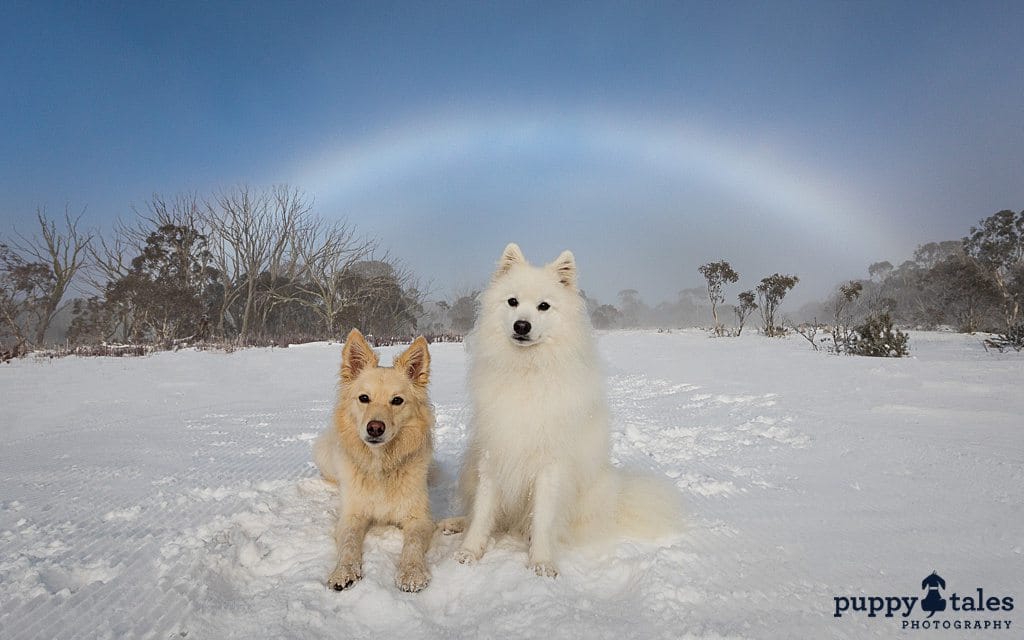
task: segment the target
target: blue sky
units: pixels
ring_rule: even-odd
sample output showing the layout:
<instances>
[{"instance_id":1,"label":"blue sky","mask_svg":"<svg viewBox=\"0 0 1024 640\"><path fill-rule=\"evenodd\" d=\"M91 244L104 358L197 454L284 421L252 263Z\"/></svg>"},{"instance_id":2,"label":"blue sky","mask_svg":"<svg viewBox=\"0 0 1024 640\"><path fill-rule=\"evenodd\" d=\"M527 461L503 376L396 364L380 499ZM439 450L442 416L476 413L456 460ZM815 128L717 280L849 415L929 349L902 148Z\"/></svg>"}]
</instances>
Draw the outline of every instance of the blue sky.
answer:
<instances>
[{"instance_id":1,"label":"blue sky","mask_svg":"<svg viewBox=\"0 0 1024 640\"><path fill-rule=\"evenodd\" d=\"M518 241L531 259L551 259L564 247L577 252L583 287L606 301L633 287L652 303L700 283L697 265L724 256L740 271L745 289L776 270L802 275L802 297L821 295L839 280L864 275L870 261L908 259L917 243L962 237L972 223L1000 209L1024 207L1024 2L432 3L53 3L6 3L0 18L0 235L25 227L37 207L87 209L87 222L104 228L152 195L286 182L305 190L325 217L346 217L432 281L439 294L481 284L506 241Z\"/></svg>"}]
</instances>

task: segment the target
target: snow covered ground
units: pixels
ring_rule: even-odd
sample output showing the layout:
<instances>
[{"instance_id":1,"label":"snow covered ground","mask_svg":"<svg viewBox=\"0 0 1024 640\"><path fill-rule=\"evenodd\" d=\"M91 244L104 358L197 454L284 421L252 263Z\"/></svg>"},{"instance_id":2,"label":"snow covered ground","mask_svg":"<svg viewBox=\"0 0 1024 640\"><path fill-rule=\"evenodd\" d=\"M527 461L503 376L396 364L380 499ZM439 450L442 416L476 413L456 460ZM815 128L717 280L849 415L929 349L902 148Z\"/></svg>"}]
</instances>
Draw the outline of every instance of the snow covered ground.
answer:
<instances>
[{"instance_id":1,"label":"snow covered ground","mask_svg":"<svg viewBox=\"0 0 1024 640\"><path fill-rule=\"evenodd\" d=\"M935 569L948 581L948 592L1024 597L1024 354L986 354L976 336L912 333L912 358L896 360L841 357L812 352L802 339L710 339L696 332L614 332L600 335L615 422L614 461L670 476L687 503L690 527L671 547L622 543L611 556L595 558L569 552L557 580L539 578L525 568L525 551L504 539L475 566L461 566L450 558L458 540L437 536L430 557L434 581L422 594L402 594L392 584L400 534L385 530L368 536L363 582L341 594L324 587L332 562L333 490L318 479L310 460L310 442L328 421L341 347L323 344L224 353L178 352L131 359L22 360L0 367L0 638L268 638L373 637L548 638L884 638L906 635L900 618L868 617L863 612L834 618L835 596L924 596L920 581ZM463 346L432 345L437 457L442 473L432 496L436 516L451 515L458 462L467 438ZM916 631L947 637L1021 637L1024 618L1015 611L966 615L947 611L931 619L1011 620L1011 631Z\"/></svg>"}]
</instances>

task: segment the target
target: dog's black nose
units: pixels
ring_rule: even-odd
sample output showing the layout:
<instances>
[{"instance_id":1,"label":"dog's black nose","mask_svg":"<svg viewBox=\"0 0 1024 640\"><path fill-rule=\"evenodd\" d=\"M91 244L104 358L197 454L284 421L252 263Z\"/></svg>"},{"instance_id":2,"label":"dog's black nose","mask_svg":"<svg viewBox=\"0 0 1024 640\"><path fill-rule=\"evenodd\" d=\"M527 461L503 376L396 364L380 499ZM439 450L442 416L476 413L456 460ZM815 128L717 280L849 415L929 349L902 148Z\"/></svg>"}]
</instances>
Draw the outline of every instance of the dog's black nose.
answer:
<instances>
[{"instance_id":1,"label":"dog's black nose","mask_svg":"<svg viewBox=\"0 0 1024 640\"><path fill-rule=\"evenodd\" d=\"M519 320L514 323L513 327L514 331L517 335L524 336L530 333L531 329L531 324L527 321L523 320Z\"/></svg>"},{"instance_id":2,"label":"dog's black nose","mask_svg":"<svg viewBox=\"0 0 1024 640\"><path fill-rule=\"evenodd\" d=\"M371 437L378 438L384 434L385 430L385 425L382 421L373 420L368 423L366 427L367 434Z\"/></svg>"}]
</instances>

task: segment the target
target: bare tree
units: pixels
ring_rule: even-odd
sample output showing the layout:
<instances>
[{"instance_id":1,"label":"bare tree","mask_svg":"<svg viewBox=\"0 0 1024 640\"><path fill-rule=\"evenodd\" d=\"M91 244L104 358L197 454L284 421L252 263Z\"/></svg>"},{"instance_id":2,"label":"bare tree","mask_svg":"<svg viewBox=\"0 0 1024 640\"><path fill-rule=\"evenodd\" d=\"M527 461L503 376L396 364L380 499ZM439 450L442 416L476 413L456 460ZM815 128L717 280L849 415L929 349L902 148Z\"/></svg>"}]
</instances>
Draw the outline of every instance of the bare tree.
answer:
<instances>
[{"instance_id":1,"label":"bare tree","mask_svg":"<svg viewBox=\"0 0 1024 640\"><path fill-rule=\"evenodd\" d=\"M814 351L819 351L820 348L817 341L817 334L822 328L815 317L810 323L805 322L801 323L791 323L791 326L795 332L808 341Z\"/></svg>"},{"instance_id":2,"label":"bare tree","mask_svg":"<svg viewBox=\"0 0 1024 640\"><path fill-rule=\"evenodd\" d=\"M358 262L368 259L376 247L375 241L357 237L353 228L345 221L328 223L318 220L297 231L295 249L301 265L301 282L298 286L299 295L295 300L311 309L319 317L326 336L338 337L338 321L343 310L348 306L358 302L354 298L363 294L346 290L346 281L343 276Z\"/></svg>"},{"instance_id":3,"label":"bare tree","mask_svg":"<svg viewBox=\"0 0 1024 640\"><path fill-rule=\"evenodd\" d=\"M20 352L29 341L32 328L32 319L44 300L51 286L52 275L47 265L40 263L31 263L26 261L8 245L0 243L0 321L0 343L14 342L16 351Z\"/></svg>"},{"instance_id":4,"label":"bare tree","mask_svg":"<svg viewBox=\"0 0 1024 640\"><path fill-rule=\"evenodd\" d=\"M127 274L130 269L131 259L141 251L142 243L138 242L134 236L136 230L118 220L115 225L110 238L98 237L90 244L88 252L89 256L88 266L85 272L85 279L88 284L97 291L102 291L109 282L115 281Z\"/></svg>"},{"instance_id":5,"label":"bare tree","mask_svg":"<svg viewBox=\"0 0 1024 640\"><path fill-rule=\"evenodd\" d=\"M259 328L254 326L265 316L263 307L274 303L273 290L286 274L291 276L298 267L298 257L295 250L297 232L309 223L311 206L302 192L285 185L276 186L268 190L255 190L243 185L217 194L205 205L204 220L210 230L211 251L224 292L218 319L218 331L223 334L232 308L237 304L240 309L234 323L240 340L244 341ZM265 277L270 285L261 294L260 277Z\"/></svg>"},{"instance_id":6,"label":"bare tree","mask_svg":"<svg viewBox=\"0 0 1024 640\"><path fill-rule=\"evenodd\" d=\"M854 302L861 294L863 290L863 283L851 280L840 286L838 291L832 296L832 321L831 334L835 351L839 353L847 351L852 344L853 322L852 306Z\"/></svg>"},{"instance_id":7,"label":"bare tree","mask_svg":"<svg viewBox=\"0 0 1024 640\"><path fill-rule=\"evenodd\" d=\"M13 245L14 249L26 263L43 266L48 274L48 281L36 297L33 305L24 311L32 317L32 329L26 337L35 345L42 345L53 318L61 308L61 303L82 267L86 264L88 248L93 238L92 232L82 229L80 223L84 210L74 217L66 206L63 222L50 219L43 208L37 209L36 218L39 226L37 234L29 236L15 233L17 240Z\"/></svg>"}]
</instances>

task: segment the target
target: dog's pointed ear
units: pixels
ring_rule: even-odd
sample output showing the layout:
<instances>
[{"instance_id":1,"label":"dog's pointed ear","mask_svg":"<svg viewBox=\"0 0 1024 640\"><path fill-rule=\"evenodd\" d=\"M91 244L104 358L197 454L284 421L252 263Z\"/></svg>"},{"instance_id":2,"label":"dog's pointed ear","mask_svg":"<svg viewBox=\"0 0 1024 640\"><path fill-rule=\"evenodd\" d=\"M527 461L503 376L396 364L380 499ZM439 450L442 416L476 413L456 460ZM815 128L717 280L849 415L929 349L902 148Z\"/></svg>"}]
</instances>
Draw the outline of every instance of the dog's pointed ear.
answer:
<instances>
[{"instance_id":1,"label":"dog's pointed ear","mask_svg":"<svg viewBox=\"0 0 1024 640\"><path fill-rule=\"evenodd\" d=\"M494 277L496 278L508 272L514 265L526 263L525 257L518 245L514 243L509 243L504 250L501 257L498 262Z\"/></svg>"},{"instance_id":2,"label":"dog's pointed ear","mask_svg":"<svg viewBox=\"0 0 1024 640\"><path fill-rule=\"evenodd\" d=\"M426 387L429 381L429 373L430 359L427 340L422 336L418 336L412 343L408 349L394 359L394 367L404 372L415 386Z\"/></svg>"},{"instance_id":3,"label":"dog's pointed ear","mask_svg":"<svg viewBox=\"0 0 1024 640\"><path fill-rule=\"evenodd\" d=\"M342 355L341 378L343 382L352 382L364 369L377 366L379 361L377 356L358 329L352 329L346 339L343 349Z\"/></svg>"},{"instance_id":4,"label":"dog's pointed ear","mask_svg":"<svg viewBox=\"0 0 1024 640\"><path fill-rule=\"evenodd\" d=\"M554 271L560 283L569 288L576 290L577 274L576 265L573 253L567 249L561 253L556 260L549 265Z\"/></svg>"}]
</instances>

